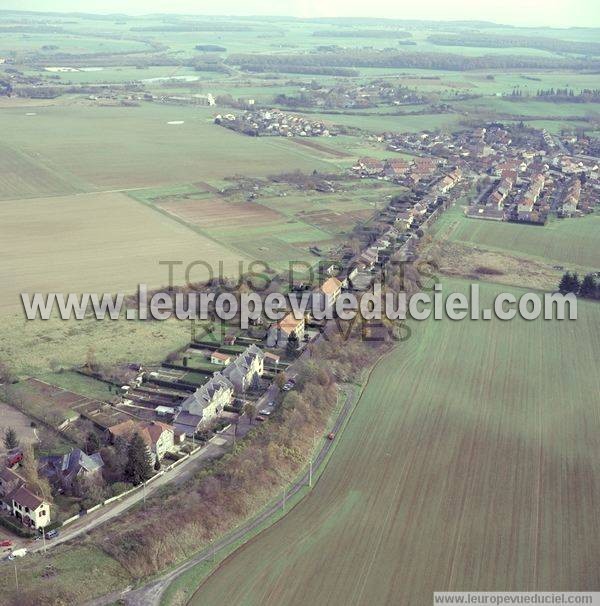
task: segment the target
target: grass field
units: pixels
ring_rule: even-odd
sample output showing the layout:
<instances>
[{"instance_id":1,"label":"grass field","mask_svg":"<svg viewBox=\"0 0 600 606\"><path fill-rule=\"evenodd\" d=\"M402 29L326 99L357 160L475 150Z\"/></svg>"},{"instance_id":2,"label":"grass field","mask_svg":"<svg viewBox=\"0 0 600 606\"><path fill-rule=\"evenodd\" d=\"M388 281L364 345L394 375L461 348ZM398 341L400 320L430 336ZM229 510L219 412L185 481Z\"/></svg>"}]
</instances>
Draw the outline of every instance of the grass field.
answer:
<instances>
[{"instance_id":1,"label":"grass field","mask_svg":"<svg viewBox=\"0 0 600 606\"><path fill-rule=\"evenodd\" d=\"M13 168L18 174L10 177L10 188L6 193L0 188L0 197L17 198L54 193L147 187L185 183L237 174L261 176L294 170L327 170L331 166L319 153L279 138L254 138L243 136L213 124L214 109L146 104L139 107L97 107L78 102L73 104L45 106L42 102L40 108L3 108L0 112L0 130L15 152L28 158L21 169ZM66 183L62 192L56 192L57 187L43 183L37 191L31 182L36 173L29 164L33 164L49 178L54 175ZM169 121L185 121L180 125L169 125Z\"/></svg>"},{"instance_id":2,"label":"grass field","mask_svg":"<svg viewBox=\"0 0 600 606\"><path fill-rule=\"evenodd\" d=\"M27 561L28 570L26 576L23 572L19 573L20 586L40 593L38 595L51 596L58 601L72 603L73 595L76 594L77 603L83 603L89 599L89 588L84 586L76 579L69 583L73 570L86 570L95 577L96 586L102 587L107 593L126 584L129 580L129 576L123 567L103 552L101 548L92 545L80 543L52 558L51 562L42 555L28 556ZM7 593L15 587L15 572L12 566L3 566L0 572L0 583ZM69 590L69 598L65 598L64 589L66 585ZM17 569L21 568L22 564L17 563Z\"/></svg>"},{"instance_id":3,"label":"grass field","mask_svg":"<svg viewBox=\"0 0 600 606\"><path fill-rule=\"evenodd\" d=\"M98 363L109 366L134 362L148 364L161 362L166 354L183 346L190 341L191 329L190 323L174 320L159 322L94 320L90 318L81 321L71 320L67 322L54 317L47 321L27 322L21 313L4 313L2 317L2 331L0 335L0 348L4 359L10 360L10 366L17 375L34 375L80 393L84 393L74 382L54 372L60 369L68 369L75 365L84 365L88 351L93 350ZM95 386L92 390L86 388L84 394L101 397Z\"/></svg>"},{"instance_id":4,"label":"grass field","mask_svg":"<svg viewBox=\"0 0 600 606\"><path fill-rule=\"evenodd\" d=\"M591 563L598 560L600 531L595 504L599 498L600 419L596 402L600 384L594 362L600 353L600 338L596 330L600 311L597 304L581 303L577 323L543 322L430 322L413 326L413 337L380 362L328 466L313 492L283 519L228 558L200 589L190 604L208 606L229 602L248 606L278 604L397 604L417 606L431 603L433 590L587 590L600 587L600 573ZM482 289L484 301L498 288L488 285ZM446 291L466 284L444 281Z\"/></svg>"},{"instance_id":5,"label":"grass field","mask_svg":"<svg viewBox=\"0 0 600 606\"><path fill-rule=\"evenodd\" d=\"M449 241L490 250L504 252L521 257L539 260L552 264L564 265L568 268L572 265L596 271L600 270L600 214L595 214L580 218L557 220L551 220L546 226L539 228L534 226L470 219L464 216L461 210L457 208L444 214L436 224L436 231Z\"/></svg>"}]
</instances>

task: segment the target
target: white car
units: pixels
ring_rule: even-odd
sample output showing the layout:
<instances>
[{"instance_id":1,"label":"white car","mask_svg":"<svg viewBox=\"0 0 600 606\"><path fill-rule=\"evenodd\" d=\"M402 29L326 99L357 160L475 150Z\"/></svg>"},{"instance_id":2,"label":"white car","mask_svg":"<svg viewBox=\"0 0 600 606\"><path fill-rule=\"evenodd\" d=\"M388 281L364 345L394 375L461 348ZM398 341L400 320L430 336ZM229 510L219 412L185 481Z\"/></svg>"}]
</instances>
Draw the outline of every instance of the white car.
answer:
<instances>
[{"instance_id":1,"label":"white car","mask_svg":"<svg viewBox=\"0 0 600 606\"><path fill-rule=\"evenodd\" d=\"M266 416L269 416L271 413L271 411L266 409L264 409L259 411L259 414Z\"/></svg>"}]
</instances>

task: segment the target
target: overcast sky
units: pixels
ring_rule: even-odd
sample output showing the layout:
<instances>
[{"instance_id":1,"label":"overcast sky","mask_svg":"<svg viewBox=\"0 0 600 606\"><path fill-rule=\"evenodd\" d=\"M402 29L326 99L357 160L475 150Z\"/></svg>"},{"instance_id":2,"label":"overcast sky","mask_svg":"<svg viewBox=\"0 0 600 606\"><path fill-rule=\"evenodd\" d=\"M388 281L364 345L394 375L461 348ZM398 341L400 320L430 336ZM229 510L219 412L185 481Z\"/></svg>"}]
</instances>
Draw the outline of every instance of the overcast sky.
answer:
<instances>
[{"instance_id":1,"label":"overcast sky","mask_svg":"<svg viewBox=\"0 0 600 606\"><path fill-rule=\"evenodd\" d=\"M34 10L43 11L116 12L135 14L158 12L207 14L268 15L292 15L301 17L344 16L390 17L412 19L469 20L486 20L517 25L582 26L600 27L600 0L423 0L419 1L395 0L222 0L217 2L202 0L0 0L0 9Z\"/></svg>"}]
</instances>

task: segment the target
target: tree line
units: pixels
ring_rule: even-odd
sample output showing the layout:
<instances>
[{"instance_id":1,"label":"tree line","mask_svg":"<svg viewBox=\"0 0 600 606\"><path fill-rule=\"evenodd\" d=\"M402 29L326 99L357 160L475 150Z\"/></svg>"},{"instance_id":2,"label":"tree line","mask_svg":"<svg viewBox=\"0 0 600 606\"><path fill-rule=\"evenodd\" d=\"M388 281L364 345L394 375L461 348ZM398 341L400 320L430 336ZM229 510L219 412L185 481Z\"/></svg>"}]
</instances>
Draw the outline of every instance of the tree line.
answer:
<instances>
[{"instance_id":1,"label":"tree line","mask_svg":"<svg viewBox=\"0 0 600 606\"><path fill-rule=\"evenodd\" d=\"M301 66L290 64L282 64L277 67L277 71L280 72L302 74L335 76L348 77L356 77L360 75L359 70L342 67L329 67L307 66ZM249 72L260 73L271 71L268 66L260 65L249 65L242 66L244 70Z\"/></svg>"},{"instance_id":2,"label":"tree line","mask_svg":"<svg viewBox=\"0 0 600 606\"><path fill-rule=\"evenodd\" d=\"M281 71L282 66L325 67L359 67L414 68L459 71L487 69L535 68L546 69L600 69L600 60L570 58L566 59L548 57L505 55L467 56L451 53L431 52L406 52L390 50L356 49L343 49L330 52L320 52L285 54L267 54L239 53L230 55L226 62L246 69L260 67L272 71Z\"/></svg>"},{"instance_id":3,"label":"tree line","mask_svg":"<svg viewBox=\"0 0 600 606\"><path fill-rule=\"evenodd\" d=\"M313 32L313 36L318 37L337 37L360 38L399 38L399 39L412 37L411 33L407 31L390 29L349 29L331 30L321 30Z\"/></svg>"},{"instance_id":4,"label":"tree line","mask_svg":"<svg viewBox=\"0 0 600 606\"><path fill-rule=\"evenodd\" d=\"M562 277L558 286L559 291L563 294L572 293L583 298L587 298L600 300L600 280L596 274L590 273L585 275L581 280L576 272L566 272Z\"/></svg>"},{"instance_id":5,"label":"tree line","mask_svg":"<svg viewBox=\"0 0 600 606\"><path fill-rule=\"evenodd\" d=\"M428 36L428 41L435 45L448 46L458 46L492 48L530 48L554 52L561 52L591 55L600 55L600 43L594 42L576 41L536 36L500 35L473 33L463 33L461 34L436 34Z\"/></svg>"},{"instance_id":6,"label":"tree line","mask_svg":"<svg viewBox=\"0 0 600 606\"><path fill-rule=\"evenodd\" d=\"M581 89L578 94L571 88L551 88L549 89L538 89L535 94L537 100L557 102L592 103L600 102L600 89ZM531 97L530 93L520 88L514 88L507 97L516 98Z\"/></svg>"}]
</instances>

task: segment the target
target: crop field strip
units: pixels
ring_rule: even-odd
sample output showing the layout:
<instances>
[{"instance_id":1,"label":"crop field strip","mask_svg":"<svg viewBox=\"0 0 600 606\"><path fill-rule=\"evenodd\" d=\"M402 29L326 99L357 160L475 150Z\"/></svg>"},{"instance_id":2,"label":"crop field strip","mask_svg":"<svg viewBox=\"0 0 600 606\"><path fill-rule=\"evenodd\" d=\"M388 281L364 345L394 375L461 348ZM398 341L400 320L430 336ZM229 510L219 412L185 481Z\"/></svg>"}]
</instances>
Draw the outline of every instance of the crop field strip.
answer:
<instances>
[{"instance_id":1,"label":"crop field strip","mask_svg":"<svg viewBox=\"0 0 600 606\"><path fill-rule=\"evenodd\" d=\"M413 325L414 335L378 366L328 466L313 492L282 520L230 556L200 588L191 603L212 606L225 600L249 605L328 603L333 605L366 603L413 605L430 603L433 590L489 590L566 589L598 586L600 578L592 563L599 557L600 524L595 513L600 491L598 476L600 415L597 406L600 378L589 370L589 362L600 355L600 337L593 327L597 322L597 304L583 302L576 324L520 321L510 323L430 322ZM444 280L444 289L465 288L465 283ZM486 301L499 287L481 284ZM562 375L561 383L547 381L547 377ZM241 574L251 566L254 575Z\"/></svg>"},{"instance_id":2,"label":"crop field strip","mask_svg":"<svg viewBox=\"0 0 600 606\"><path fill-rule=\"evenodd\" d=\"M9 199L35 197L42 195L53 195L75 193L79 190L55 173L44 167L40 162L36 162L32 157L9 147L4 141L0 146L0 199Z\"/></svg>"}]
</instances>

